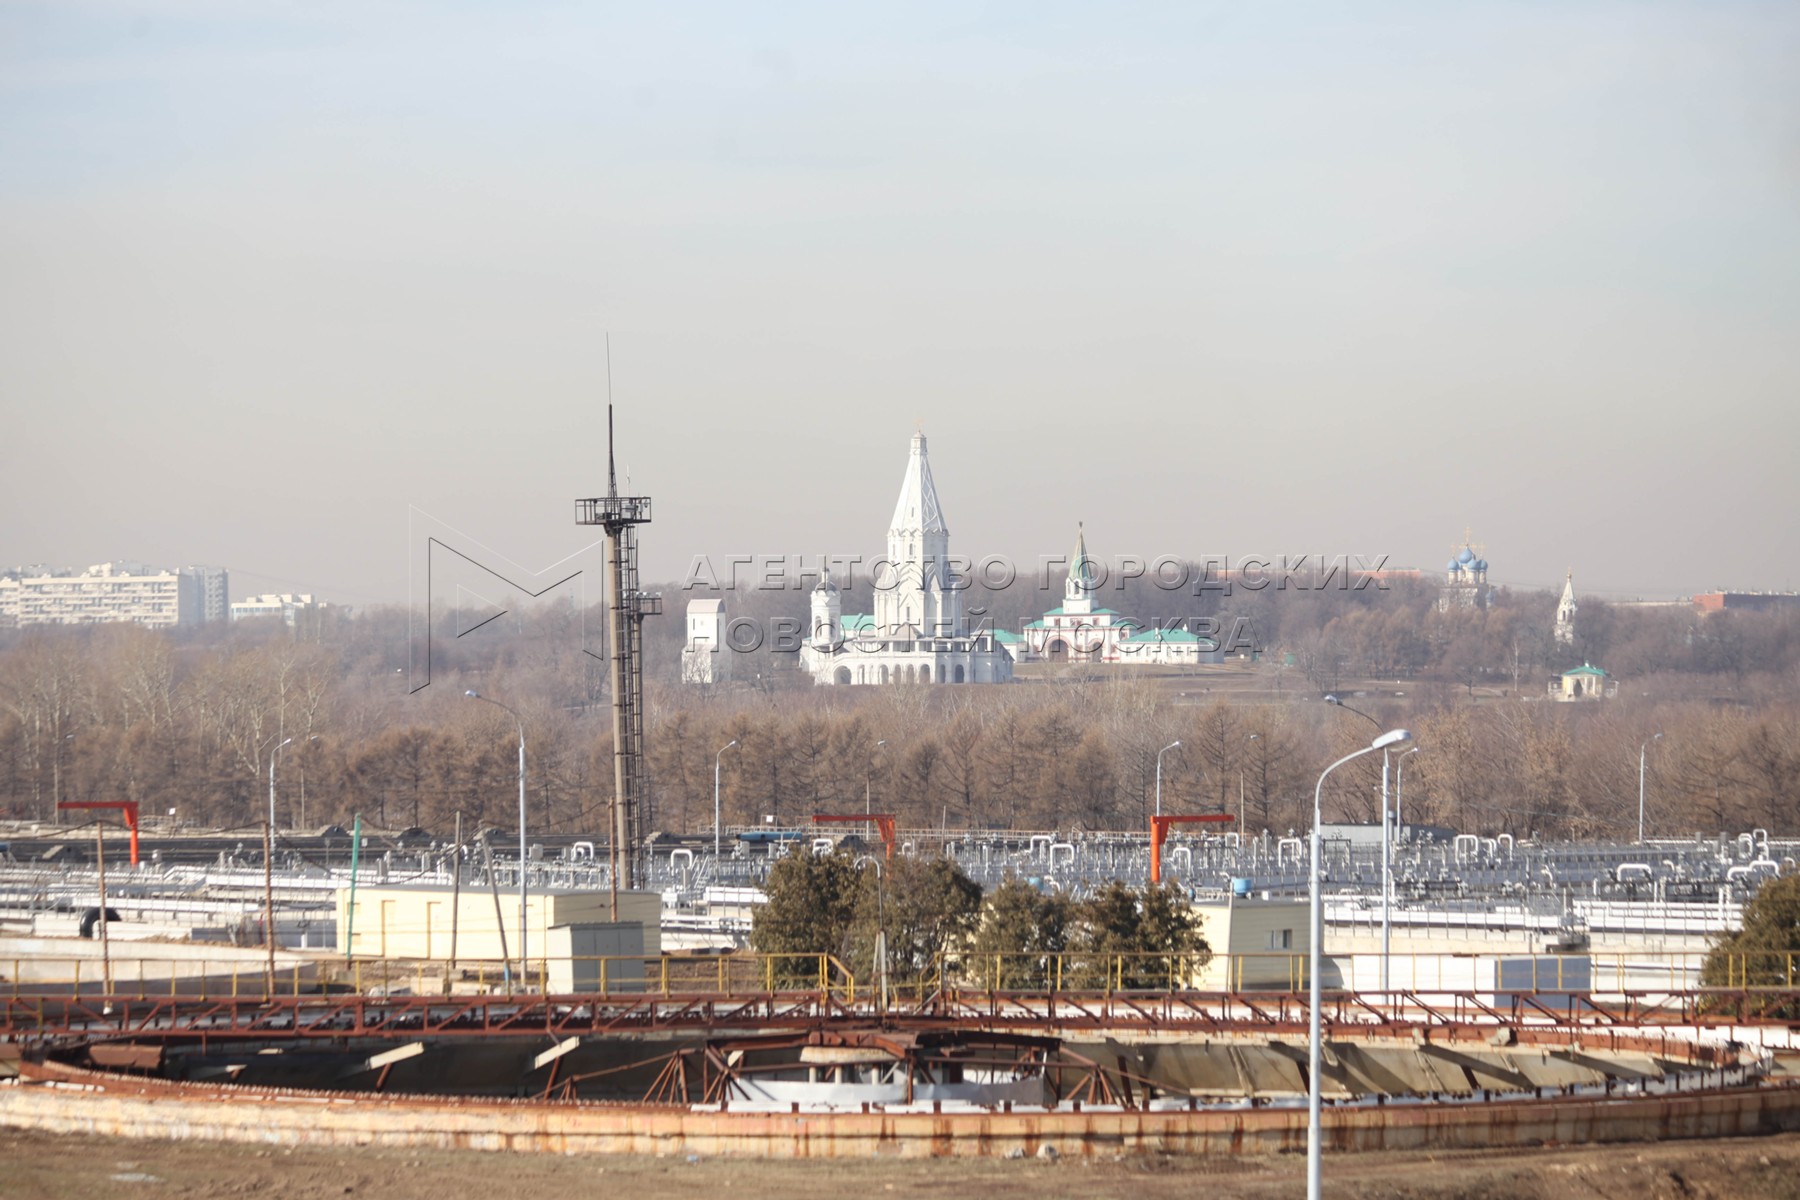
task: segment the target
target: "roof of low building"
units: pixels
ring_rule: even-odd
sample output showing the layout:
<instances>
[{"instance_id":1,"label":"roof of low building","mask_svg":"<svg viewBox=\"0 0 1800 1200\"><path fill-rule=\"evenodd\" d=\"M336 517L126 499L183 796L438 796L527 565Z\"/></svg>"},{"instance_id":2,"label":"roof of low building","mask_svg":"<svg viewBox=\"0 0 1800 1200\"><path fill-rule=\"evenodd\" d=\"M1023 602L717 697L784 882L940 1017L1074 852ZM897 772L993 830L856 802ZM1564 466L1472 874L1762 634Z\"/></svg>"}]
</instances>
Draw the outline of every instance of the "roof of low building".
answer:
<instances>
[{"instance_id":1,"label":"roof of low building","mask_svg":"<svg viewBox=\"0 0 1800 1200\"><path fill-rule=\"evenodd\" d=\"M1181 628L1165 629L1153 627L1133 635L1125 639L1126 644L1175 643L1187 644L1197 643L1200 639L1193 633Z\"/></svg>"}]
</instances>

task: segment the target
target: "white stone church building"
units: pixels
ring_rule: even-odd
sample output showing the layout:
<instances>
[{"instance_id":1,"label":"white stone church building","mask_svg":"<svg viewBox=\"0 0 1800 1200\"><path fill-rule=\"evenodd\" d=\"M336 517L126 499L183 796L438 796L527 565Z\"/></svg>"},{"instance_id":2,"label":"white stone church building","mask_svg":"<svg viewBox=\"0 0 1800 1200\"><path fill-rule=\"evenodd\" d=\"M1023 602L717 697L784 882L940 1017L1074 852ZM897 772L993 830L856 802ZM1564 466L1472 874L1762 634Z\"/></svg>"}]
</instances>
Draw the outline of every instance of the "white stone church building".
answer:
<instances>
[{"instance_id":1,"label":"white stone church building","mask_svg":"<svg viewBox=\"0 0 1800 1200\"><path fill-rule=\"evenodd\" d=\"M1201 663L1222 661L1216 640L1202 638L1186 628L1144 624L1096 602L1102 571L1087 551L1084 529L1078 525L1077 538L1064 590L1063 602L1023 628L1023 661L1036 661L1149 666L1195 666Z\"/></svg>"},{"instance_id":2,"label":"white stone church building","mask_svg":"<svg viewBox=\"0 0 1800 1200\"><path fill-rule=\"evenodd\" d=\"M800 652L801 665L821 684L1002 683L1012 680L1012 658L989 629L971 630L964 616L962 587L949 562L949 533L930 468L925 435L915 432L887 540L886 556L874 579L873 614L842 614L840 589L827 577L812 592L809 634Z\"/></svg>"}]
</instances>

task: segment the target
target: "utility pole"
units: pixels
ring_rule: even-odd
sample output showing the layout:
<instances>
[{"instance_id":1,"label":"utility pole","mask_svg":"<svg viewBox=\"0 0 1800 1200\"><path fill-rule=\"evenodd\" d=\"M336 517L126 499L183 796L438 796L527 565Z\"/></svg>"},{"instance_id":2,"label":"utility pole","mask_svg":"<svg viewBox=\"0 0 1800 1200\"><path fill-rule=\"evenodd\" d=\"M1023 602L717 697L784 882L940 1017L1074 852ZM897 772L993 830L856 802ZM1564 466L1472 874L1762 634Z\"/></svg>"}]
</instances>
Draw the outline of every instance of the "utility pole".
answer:
<instances>
[{"instance_id":1,"label":"utility pole","mask_svg":"<svg viewBox=\"0 0 1800 1200\"><path fill-rule=\"evenodd\" d=\"M478 838L481 842L494 905L502 955L504 977L510 991L512 978L511 971L511 960L506 938L506 924L503 913L493 859L491 845L487 838Z\"/></svg>"},{"instance_id":2,"label":"utility pole","mask_svg":"<svg viewBox=\"0 0 1800 1200\"><path fill-rule=\"evenodd\" d=\"M522 717L511 707L471 689L464 692L465 697L489 703L507 712L515 720L518 736L518 764L517 768L519 840L519 912L520 978L522 984L528 971L527 935L528 931L528 862L526 768L526 738ZM615 886L612 919L617 920Z\"/></svg>"},{"instance_id":3,"label":"utility pole","mask_svg":"<svg viewBox=\"0 0 1800 1200\"><path fill-rule=\"evenodd\" d=\"M267 972L265 996L272 998L275 990L275 920L272 890L272 859L273 841L272 824L264 822L263 833L265 902L264 906L265 940L267 955Z\"/></svg>"},{"instance_id":4,"label":"utility pole","mask_svg":"<svg viewBox=\"0 0 1800 1200\"><path fill-rule=\"evenodd\" d=\"M453 888L452 903L452 923L449 959L445 981L446 995L450 991L451 978L455 971L458 946L460 886L461 872L461 852L463 841L462 825L463 813L459 808L455 814L455 845L452 855Z\"/></svg>"},{"instance_id":5,"label":"utility pole","mask_svg":"<svg viewBox=\"0 0 1800 1200\"><path fill-rule=\"evenodd\" d=\"M113 991L108 928L108 901L106 879L104 839L104 824L96 819L96 830L99 904L99 920L103 965L103 979L105 995L110 997Z\"/></svg>"}]
</instances>

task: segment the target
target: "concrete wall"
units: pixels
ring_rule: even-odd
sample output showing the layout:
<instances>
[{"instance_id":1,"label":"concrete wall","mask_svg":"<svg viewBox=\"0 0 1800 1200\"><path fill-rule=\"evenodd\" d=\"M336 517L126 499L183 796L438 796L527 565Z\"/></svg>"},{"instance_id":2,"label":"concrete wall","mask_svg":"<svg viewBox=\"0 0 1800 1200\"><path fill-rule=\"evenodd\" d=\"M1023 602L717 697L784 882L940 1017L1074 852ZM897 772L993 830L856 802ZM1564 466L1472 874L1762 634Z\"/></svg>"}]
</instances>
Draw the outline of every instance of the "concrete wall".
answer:
<instances>
[{"instance_id":1,"label":"concrete wall","mask_svg":"<svg viewBox=\"0 0 1800 1200\"><path fill-rule=\"evenodd\" d=\"M749 1155L782 1157L997 1156L1050 1144L1064 1155L1135 1153L1258 1154L1300 1151L1306 1143L1304 1106L1217 1111L895 1112L796 1117L786 1113L750 1113L370 1096L348 1097L157 1083L69 1072L79 1088L24 1081L0 1087L0 1127L109 1136L212 1140L277 1145L371 1145L574 1153ZM1324 1122L1328 1152L1477 1148L1752 1135L1800 1129L1800 1089L1764 1088L1633 1099L1569 1099L1328 1109Z\"/></svg>"},{"instance_id":2,"label":"concrete wall","mask_svg":"<svg viewBox=\"0 0 1800 1200\"><path fill-rule=\"evenodd\" d=\"M203 989L221 994L261 992L269 959L265 949L182 942L111 943L111 976L116 994L161 994L173 990L185 995ZM98 939L33 937L0 937L0 996L23 990L39 994L55 989L94 994L104 991L102 944ZM278 950L275 957L279 991L293 991L297 980L308 985L316 981L318 958Z\"/></svg>"}]
</instances>

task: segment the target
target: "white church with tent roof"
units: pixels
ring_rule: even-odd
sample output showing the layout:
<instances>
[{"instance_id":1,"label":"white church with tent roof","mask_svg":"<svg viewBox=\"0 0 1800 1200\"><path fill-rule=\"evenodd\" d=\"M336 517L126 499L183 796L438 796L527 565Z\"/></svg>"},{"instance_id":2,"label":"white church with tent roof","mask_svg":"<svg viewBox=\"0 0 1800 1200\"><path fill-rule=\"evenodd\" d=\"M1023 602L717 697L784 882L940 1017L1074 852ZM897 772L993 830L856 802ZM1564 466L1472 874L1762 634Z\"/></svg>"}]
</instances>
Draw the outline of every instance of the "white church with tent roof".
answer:
<instances>
[{"instance_id":1,"label":"white church with tent roof","mask_svg":"<svg viewBox=\"0 0 1800 1200\"><path fill-rule=\"evenodd\" d=\"M1025 660L1132 665L1194 665L1219 658L1216 640L1202 638L1187 629L1148 627L1094 601L1102 582L1102 569L1086 550L1084 528L1078 524L1077 539L1066 582L1063 604L1026 625L1022 633Z\"/></svg>"},{"instance_id":2,"label":"white church with tent roof","mask_svg":"<svg viewBox=\"0 0 1800 1200\"><path fill-rule=\"evenodd\" d=\"M1103 572L1086 551L1084 532L1079 529L1062 605L1027 625L1022 634L970 627L963 610L963 582L954 575L949 555L949 533L930 467L925 435L915 433L887 540L887 554L875 583L873 614L846 614L841 611L841 592L830 578L822 578L811 594L809 632L800 652L801 663L817 683L839 685L911 683L1000 683L1012 681L1014 662L1033 659L1108 664L1191 665L1219 659L1217 643L1184 629L1149 628L1095 602Z\"/></svg>"},{"instance_id":3,"label":"white church with tent roof","mask_svg":"<svg viewBox=\"0 0 1800 1200\"><path fill-rule=\"evenodd\" d=\"M809 633L800 651L801 664L819 684L965 683L1011 682L1013 658L991 628L969 629L962 606L963 582L954 575L949 556L949 534L930 469L925 435L915 432L887 540L887 553L875 585L873 614L842 614L840 591L829 577L822 578L812 593Z\"/></svg>"}]
</instances>

